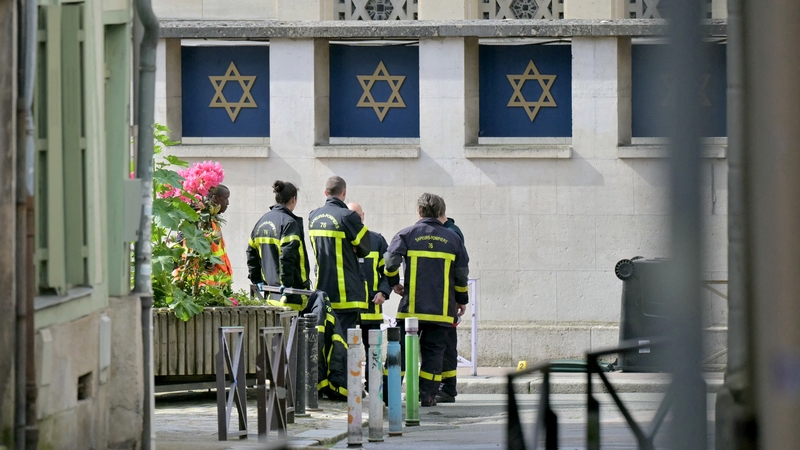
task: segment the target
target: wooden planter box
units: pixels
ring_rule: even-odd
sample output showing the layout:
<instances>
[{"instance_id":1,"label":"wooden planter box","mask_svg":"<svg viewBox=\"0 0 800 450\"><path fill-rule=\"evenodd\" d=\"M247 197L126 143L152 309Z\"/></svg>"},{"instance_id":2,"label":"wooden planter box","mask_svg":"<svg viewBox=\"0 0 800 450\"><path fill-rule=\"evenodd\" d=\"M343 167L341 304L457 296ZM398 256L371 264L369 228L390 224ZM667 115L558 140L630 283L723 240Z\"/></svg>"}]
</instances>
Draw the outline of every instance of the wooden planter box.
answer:
<instances>
[{"instance_id":1,"label":"wooden planter box","mask_svg":"<svg viewBox=\"0 0 800 450\"><path fill-rule=\"evenodd\" d=\"M292 311L288 308L267 306L253 306L251 307L220 307L208 308L186 322L179 319L167 308L153 309L153 352L155 381L157 385L200 383L214 382L215 378L215 356L219 350L218 328L222 326L244 326L245 370L248 376L255 376L258 347L257 333L259 328L280 325L288 328L288 321L284 320L281 325L279 314Z\"/></svg>"}]
</instances>

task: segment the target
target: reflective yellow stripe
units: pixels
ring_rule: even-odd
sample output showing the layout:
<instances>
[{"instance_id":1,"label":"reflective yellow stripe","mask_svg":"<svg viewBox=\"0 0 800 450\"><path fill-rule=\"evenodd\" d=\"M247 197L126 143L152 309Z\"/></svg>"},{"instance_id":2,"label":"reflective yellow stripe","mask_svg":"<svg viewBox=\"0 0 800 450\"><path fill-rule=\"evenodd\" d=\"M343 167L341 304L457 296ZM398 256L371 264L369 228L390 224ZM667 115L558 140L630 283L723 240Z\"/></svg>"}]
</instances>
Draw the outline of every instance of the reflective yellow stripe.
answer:
<instances>
[{"instance_id":1,"label":"reflective yellow stripe","mask_svg":"<svg viewBox=\"0 0 800 450\"><path fill-rule=\"evenodd\" d=\"M258 246L255 241L251 238L252 239L249 239L248 243L251 248L258 249Z\"/></svg>"},{"instance_id":2,"label":"reflective yellow stripe","mask_svg":"<svg viewBox=\"0 0 800 450\"><path fill-rule=\"evenodd\" d=\"M417 257L410 257L410 267L409 271L410 273L409 280L406 287L406 291L409 295L409 313L415 313L416 301L416 288L417 266Z\"/></svg>"},{"instance_id":3,"label":"reflective yellow stripe","mask_svg":"<svg viewBox=\"0 0 800 450\"><path fill-rule=\"evenodd\" d=\"M273 300L269 299L266 303L270 306L276 306L287 307L298 311L302 311L305 307L307 303L308 297L304 295L300 295L302 304L292 303L286 301L287 297L282 295L281 300Z\"/></svg>"},{"instance_id":4,"label":"reflective yellow stripe","mask_svg":"<svg viewBox=\"0 0 800 450\"><path fill-rule=\"evenodd\" d=\"M309 230L309 237L326 237L339 238L343 239L346 237L345 233L341 231L325 230Z\"/></svg>"},{"instance_id":5,"label":"reflective yellow stripe","mask_svg":"<svg viewBox=\"0 0 800 450\"><path fill-rule=\"evenodd\" d=\"M450 253L442 252L425 251L417 250L409 250L407 257L413 257L434 258L443 259L451 261L455 261L455 255Z\"/></svg>"},{"instance_id":6,"label":"reflective yellow stripe","mask_svg":"<svg viewBox=\"0 0 800 450\"><path fill-rule=\"evenodd\" d=\"M319 391L320 390L328 386L329 385L329 381L327 379L320 381L317 386Z\"/></svg>"},{"instance_id":7,"label":"reflective yellow stripe","mask_svg":"<svg viewBox=\"0 0 800 450\"><path fill-rule=\"evenodd\" d=\"M368 231L367 227L363 226L361 230L356 237L351 243L354 246L358 246L360 243L363 237Z\"/></svg>"},{"instance_id":8,"label":"reflective yellow stripe","mask_svg":"<svg viewBox=\"0 0 800 450\"><path fill-rule=\"evenodd\" d=\"M344 264L342 244L342 240L337 238L335 242L336 260L336 266L338 282L339 296L339 302L346 302L347 297L346 292Z\"/></svg>"},{"instance_id":9,"label":"reflective yellow stripe","mask_svg":"<svg viewBox=\"0 0 800 450\"><path fill-rule=\"evenodd\" d=\"M443 302L442 313L447 315L448 311L449 296L450 278L450 268L452 261L446 258L444 265L444 285Z\"/></svg>"},{"instance_id":10,"label":"reflective yellow stripe","mask_svg":"<svg viewBox=\"0 0 800 450\"><path fill-rule=\"evenodd\" d=\"M397 276L399 273L399 266L396 270L391 272L385 269L384 272L384 274L390 277Z\"/></svg>"},{"instance_id":11,"label":"reflective yellow stripe","mask_svg":"<svg viewBox=\"0 0 800 450\"><path fill-rule=\"evenodd\" d=\"M419 375L419 377L425 379L433 381L441 381L442 379L442 375L440 374L435 375L425 371L420 370Z\"/></svg>"},{"instance_id":12,"label":"reflective yellow stripe","mask_svg":"<svg viewBox=\"0 0 800 450\"><path fill-rule=\"evenodd\" d=\"M397 319L402 319L410 317L417 317L420 321L437 322L442 323L453 324L453 317L448 316L444 315L424 314L417 313L411 312L401 312L397 311Z\"/></svg>"},{"instance_id":13,"label":"reflective yellow stripe","mask_svg":"<svg viewBox=\"0 0 800 450\"><path fill-rule=\"evenodd\" d=\"M307 281L307 275L304 262L305 262L304 250L304 246L302 241L298 235L292 235L283 237L280 241L281 245L289 243L294 240L298 241L299 245L298 251L299 251L300 258L299 265L300 263L301 278L303 282Z\"/></svg>"},{"instance_id":14,"label":"reflective yellow stripe","mask_svg":"<svg viewBox=\"0 0 800 450\"><path fill-rule=\"evenodd\" d=\"M457 370L454 370L450 371L446 371L442 372L441 377L442 375L442 379L453 378L455 378L457 375Z\"/></svg>"},{"instance_id":15,"label":"reflective yellow stripe","mask_svg":"<svg viewBox=\"0 0 800 450\"><path fill-rule=\"evenodd\" d=\"M386 368L384 368L383 373L386 376L388 376L388 369ZM403 370L401 370L401 376L403 376L405 375L405 371Z\"/></svg>"},{"instance_id":16,"label":"reflective yellow stripe","mask_svg":"<svg viewBox=\"0 0 800 450\"><path fill-rule=\"evenodd\" d=\"M318 325L317 327L317 331L320 332L324 333L325 329L325 326L323 325Z\"/></svg>"},{"instance_id":17,"label":"reflective yellow stripe","mask_svg":"<svg viewBox=\"0 0 800 450\"><path fill-rule=\"evenodd\" d=\"M383 258L381 258L378 263L378 266L384 266L385 264L385 262ZM377 252L373 252L376 253L377 255Z\"/></svg>"},{"instance_id":18,"label":"reflective yellow stripe","mask_svg":"<svg viewBox=\"0 0 800 450\"><path fill-rule=\"evenodd\" d=\"M461 293L467 293L468 291L468 287L466 286L455 286L455 291Z\"/></svg>"},{"instance_id":19,"label":"reflective yellow stripe","mask_svg":"<svg viewBox=\"0 0 800 450\"><path fill-rule=\"evenodd\" d=\"M361 317L362 322L363 320L372 321L382 321L383 317L382 313L378 310L377 309L380 306L376 305L376 311L375 313L362 313L360 317Z\"/></svg>"},{"instance_id":20,"label":"reflective yellow stripe","mask_svg":"<svg viewBox=\"0 0 800 450\"><path fill-rule=\"evenodd\" d=\"M255 244L267 244L279 246L280 245L280 241L276 238L268 237L259 237L252 240Z\"/></svg>"},{"instance_id":21,"label":"reflective yellow stripe","mask_svg":"<svg viewBox=\"0 0 800 450\"><path fill-rule=\"evenodd\" d=\"M367 257L373 261L372 268L373 287L373 291L378 291L379 277L378 268L379 264L378 260L379 256L377 251L369 253ZM369 297L368 300L372 300Z\"/></svg>"},{"instance_id":22,"label":"reflective yellow stripe","mask_svg":"<svg viewBox=\"0 0 800 450\"><path fill-rule=\"evenodd\" d=\"M337 334L333 334L332 337L332 341L337 341L342 343L346 350L347 348L348 350L348 346L344 339L339 335Z\"/></svg>"}]
</instances>

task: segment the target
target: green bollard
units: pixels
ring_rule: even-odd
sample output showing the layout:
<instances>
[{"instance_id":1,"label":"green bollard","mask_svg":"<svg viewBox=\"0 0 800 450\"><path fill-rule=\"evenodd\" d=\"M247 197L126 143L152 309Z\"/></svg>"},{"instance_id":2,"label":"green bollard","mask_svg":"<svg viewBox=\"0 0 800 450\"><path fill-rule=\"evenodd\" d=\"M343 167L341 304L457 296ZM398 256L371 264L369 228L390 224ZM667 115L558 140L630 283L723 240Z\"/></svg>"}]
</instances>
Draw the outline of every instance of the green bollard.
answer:
<instances>
[{"instance_id":1,"label":"green bollard","mask_svg":"<svg viewBox=\"0 0 800 450\"><path fill-rule=\"evenodd\" d=\"M418 318L405 318L405 330L406 334L405 339L406 391L406 426L419 426L420 421L419 416L419 334Z\"/></svg>"}]
</instances>

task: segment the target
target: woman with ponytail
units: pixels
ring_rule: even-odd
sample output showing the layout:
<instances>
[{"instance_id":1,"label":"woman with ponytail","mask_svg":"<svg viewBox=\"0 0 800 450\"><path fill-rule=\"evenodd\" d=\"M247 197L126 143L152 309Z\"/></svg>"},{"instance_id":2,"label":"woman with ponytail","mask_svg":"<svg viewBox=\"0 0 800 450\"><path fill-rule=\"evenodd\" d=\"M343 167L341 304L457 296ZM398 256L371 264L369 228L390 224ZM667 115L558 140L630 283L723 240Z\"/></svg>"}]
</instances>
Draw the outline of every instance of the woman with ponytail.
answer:
<instances>
[{"instance_id":1,"label":"woman with ponytail","mask_svg":"<svg viewBox=\"0 0 800 450\"><path fill-rule=\"evenodd\" d=\"M276 204L265 214L261 217L252 230L247 251L249 279L256 285L262 283L270 286L309 289L308 277L310 270L305 243L303 220L293 213L296 206L298 189L293 183L277 180L273 185ZM275 306L285 306L300 311L304 309L308 300L306 296L296 295L286 295L280 294L270 294L267 304Z\"/></svg>"}]
</instances>

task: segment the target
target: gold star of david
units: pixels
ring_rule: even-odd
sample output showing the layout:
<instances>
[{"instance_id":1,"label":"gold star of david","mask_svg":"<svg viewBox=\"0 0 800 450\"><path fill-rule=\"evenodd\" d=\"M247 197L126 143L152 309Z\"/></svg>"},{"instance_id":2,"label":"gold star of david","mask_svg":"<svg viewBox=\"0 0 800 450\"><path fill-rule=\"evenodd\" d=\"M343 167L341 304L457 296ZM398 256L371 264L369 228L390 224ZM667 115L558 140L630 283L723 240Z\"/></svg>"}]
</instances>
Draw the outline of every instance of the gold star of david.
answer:
<instances>
[{"instance_id":1,"label":"gold star of david","mask_svg":"<svg viewBox=\"0 0 800 450\"><path fill-rule=\"evenodd\" d=\"M232 122L234 122L242 108L258 108L250 92L257 76L242 76L232 60L224 76L208 76L215 90L215 94L209 106L212 108L225 108ZM224 95L223 90L228 81L238 81L243 91L242 95L238 102L228 102Z\"/></svg>"},{"instance_id":2,"label":"gold star of david","mask_svg":"<svg viewBox=\"0 0 800 450\"><path fill-rule=\"evenodd\" d=\"M507 106L510 107L524 107L531 122L533 122L541 107L558 107L550 91L550 90L557 76L555 75L541 75L531 59L523 74L519 75L506 75L514 90L514 92ZM542 93L538 101L534 102L526 100L521 91L525 81L534 80L538 81L542 89Z\"/></svg>"},{"instance_id":3,"label":"gold star of david","mask_svg":"<svg viewBox=\"0 0 800 450\"><path fill-rule=\"evenodd\" d=\"M383 62L381 61L374 72L371 76L357 75L358 80L364 92L358 102L356 107L372 107L381 122L383 121L390 108L405 108L406 106L399 92L406 76L390 76ZM392 92L388 100L384 102L376 102L372 95L371 90L376 81L387 81L392 90Z\"/></svg>"},{"instance_id":4,"label":"gold star of david","mask_svg":"<svg viewBox=\"0 0 800 450\"><path fill-rule=\"evenodd\" d=\"M704 74L701 78L701 85L699 91L699 98L700 106L707 107L711 107L713 106L708 96L707 91L708 84L712 74ZM666 75L662 75L661 77L667 89L667 93L662 102L661 107L671 106L674 89L674 81L673 77Z\"/></svg>"}]
</instances>

